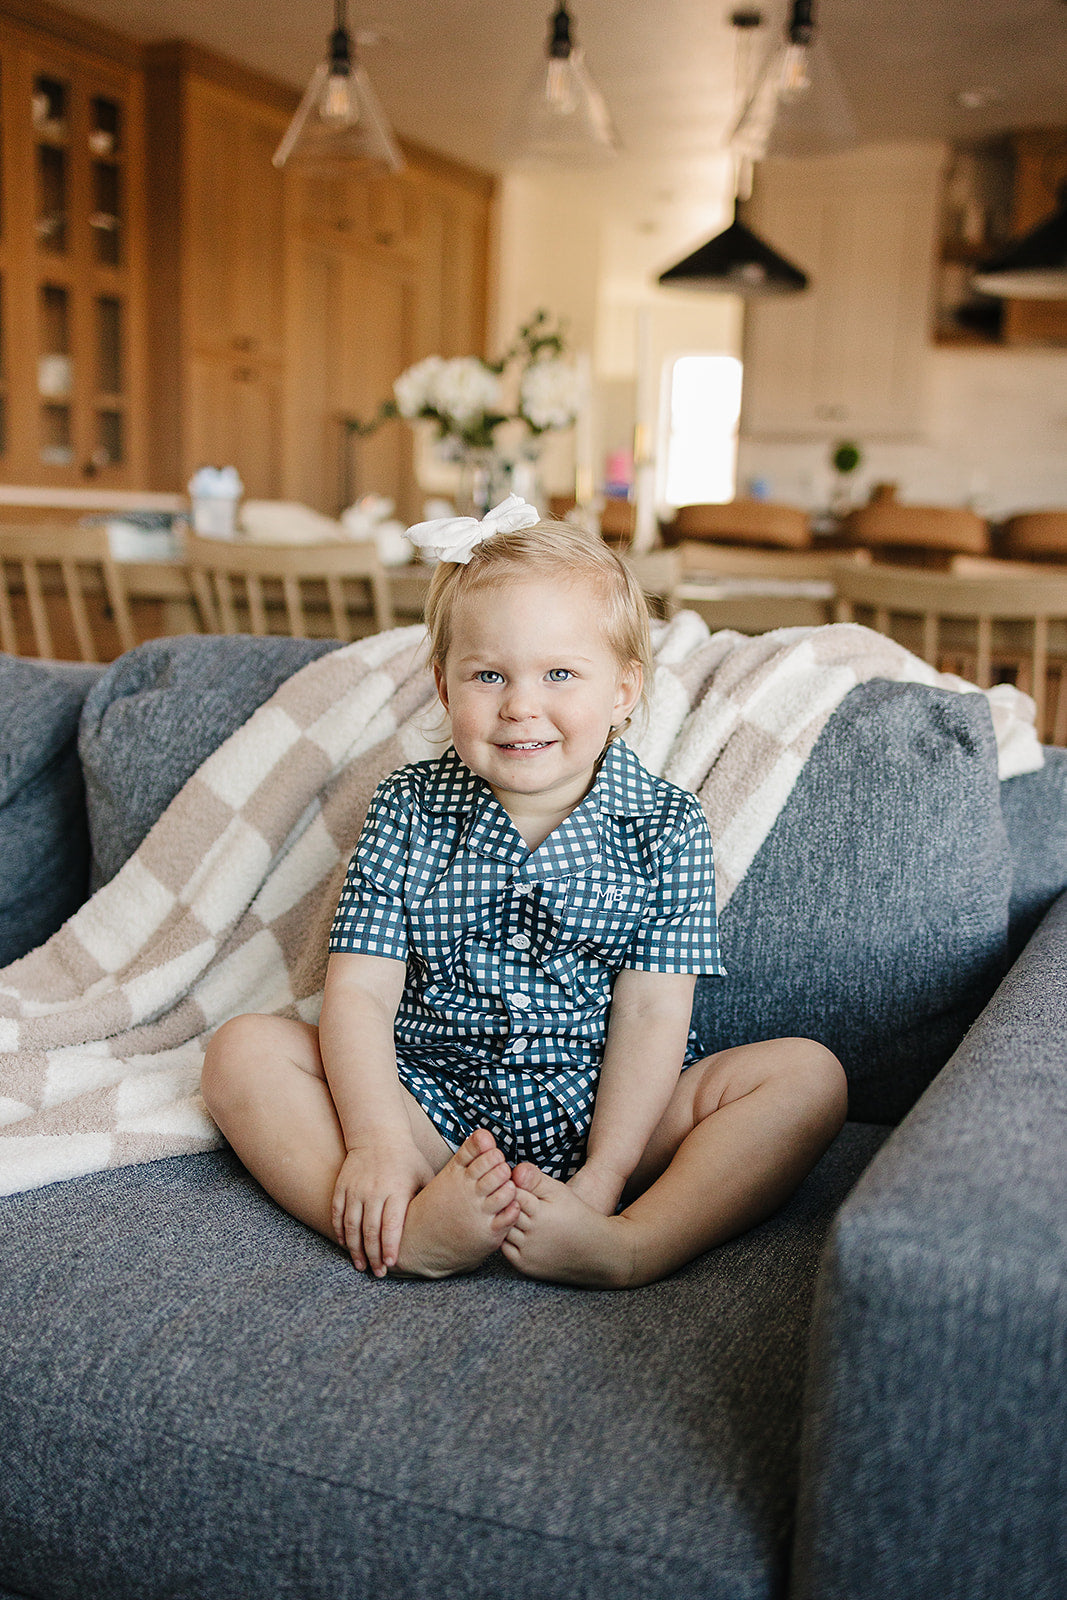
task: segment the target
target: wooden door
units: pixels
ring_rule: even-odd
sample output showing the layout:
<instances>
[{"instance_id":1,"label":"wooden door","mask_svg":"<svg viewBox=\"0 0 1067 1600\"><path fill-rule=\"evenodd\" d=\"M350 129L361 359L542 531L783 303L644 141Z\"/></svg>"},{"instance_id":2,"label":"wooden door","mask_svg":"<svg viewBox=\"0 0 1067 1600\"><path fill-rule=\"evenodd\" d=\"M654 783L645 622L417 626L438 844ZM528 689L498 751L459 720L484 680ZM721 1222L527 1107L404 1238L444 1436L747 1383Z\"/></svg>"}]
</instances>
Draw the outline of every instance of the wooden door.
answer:
<instances>
[{"instance_id":1,"label":"wooden door","mask_svg":"<svg viewBox=\"0 0 1067 1600\"><path fill-rule=\"evenodd\" d=\"M279 112L220 85L190 77L186 82L184 196L185 341L181 471L184 481L201 465L234 465L250 498L277 498L281 495L283 474L283 405L285 309L285 210L283 178L270 161L286 122Z\"/></svg>"},{"instance_id":2,"label":"wooden door","mask_svg":"<svg viewBox=\"0 0 1067 1600\"><path fill-rule=\"evenodd\" d=\"M187 277L189 341L193 350L279 361L283 355L285 311L284 286L285 232L284 183L271 158L284 129L284 120L273 110L207 81L189 79L186 88L186 162L183 186L186 225L183 243Z\"/></svg>"},{"instance_id":3,"label":"wooden door","mask_svg":"<svg viewBox=\"0 0 1067 1600\"><path fill-rule=\"evenodd\" d=\"M234 465L240 476L246 498L274 499L282 497L282 454L283 400L281 370L276 364L208 355L191 356L187 372L188 423L185 465L186 482L201 465Z\"/></svg>"},{"instance_id":4,"label":"wooden door","mask_svg":"<svg viewBox=\"0 0 1067 1600\"><path fill-rule=\"evenodd\" d=\"M370 491L392 498L403 515L414 509L410 428L400 420L388 422L370 438L349 438L342 419L350 416L368 421L391 394L393 381L412 359L416 283L413 271L402 264L302 239L293 246L294 311L291 324L287 483L289 495L328 514L336 514L347 503Z\"/></svg>"}]
</instances>

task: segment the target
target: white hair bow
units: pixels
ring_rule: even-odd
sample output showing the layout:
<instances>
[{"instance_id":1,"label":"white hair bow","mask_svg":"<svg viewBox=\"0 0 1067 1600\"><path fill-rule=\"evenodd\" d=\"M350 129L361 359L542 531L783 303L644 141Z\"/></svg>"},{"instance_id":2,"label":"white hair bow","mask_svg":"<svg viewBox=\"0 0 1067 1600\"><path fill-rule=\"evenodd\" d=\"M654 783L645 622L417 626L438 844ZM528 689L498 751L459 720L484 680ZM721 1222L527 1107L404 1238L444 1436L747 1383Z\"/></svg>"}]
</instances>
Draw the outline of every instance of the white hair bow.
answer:
<instances>
[{"instance_id":1,"label":"white hair bow","mask_svg":"<svg viewBox=\"0 0 1067 1600\"><path fill-rule=\"evenodd\" d=\"M407 538L420 549L430 552L440 560L467 564L475 547L496 533L517 531L534 525L541 520L538 511L517 495L511 494L479 520L468 516L435 519L417 524L407 530Z\"/></svg>"}]
</instances>

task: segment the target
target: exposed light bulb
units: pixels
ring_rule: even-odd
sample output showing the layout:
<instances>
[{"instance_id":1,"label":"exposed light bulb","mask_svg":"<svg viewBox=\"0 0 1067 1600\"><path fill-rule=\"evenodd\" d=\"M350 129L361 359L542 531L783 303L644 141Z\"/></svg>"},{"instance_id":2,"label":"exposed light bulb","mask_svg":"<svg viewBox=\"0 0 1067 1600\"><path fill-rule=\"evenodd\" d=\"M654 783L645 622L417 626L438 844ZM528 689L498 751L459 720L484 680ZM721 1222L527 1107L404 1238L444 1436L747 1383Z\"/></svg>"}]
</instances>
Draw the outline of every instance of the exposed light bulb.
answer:
<instances>
[{"instance_id":1,"label":"exposed light bulb","mask_svg":"<svg viewBox=\"0 0 1067 1600\"><path fill-rule=\"evenodd\" d=\"M517 164L581 164L611 158L620 144L602 95L590 76L572 36L572 20L565 3L559 3L551 18L546 56L515 107L510 127L502 142L501 152L505 160Z\"/></svg>"},{"instance_id":2,"label":"exposed light bulb","mask_svg":"<svg viewBox=\"0 0 1067 1600\"><path fill-rule=\"evenodd\" d=\"M353 97L350 74L347 70L343 72L331 71L328 75L320 107L320 114L323 120L337 127L346 127L358 120L358 108Z\"/></svg>"},{"instance_id":3,"label":"exposed light bulb","mask_svg":"<svg viewBox=\"0 0 1067 1600\"><path fill-rule=\"evenodd\" d=\"M338 165L369 170L399 170L404 162L366 74L352 50L346 23L346 0L335 0L335 27L330 37L328 53L315 69L300 104L272 160L280 168L291 159L308 168L315 166L332 169Z\"/></svg>"},{"instance_id":4,"label":"exposed light bulb","mask_svg":"<svg viewBox=\"0 0 1067 1600\"><path fill-rule=\"evenodd\" d=\"M805 92L811 88L811 75L809 61L810 46L806 44L790 44L784 50L779 81L779 97L789 98Z\"/></svg>"},{"instance_id":5,"label":"exposed light bulb","mask_svg":"<svg viewBox=\"0 0 1067 1600\"><path fill-rule=\"evenodd\" d=\"M574 110L576 103L576 97L572 80L571 59L568 57L563 59L551 58L547 66L545 88L545 101L562 116Z\"/></svg>"},{"instance_id":6,"label":"exposed light bulb","mask_svg":"<svg viewBox=\"0 0 1067 1600\"><path fill-rule=\"evenodd\" d=\"M814 0L793 0L789 25L782 43L774 50L745 93L741 112L728 137L736 153L757 162L767 156L811 156L845 148L856 140L855 125L847 99L822 40L816 36L813 15Z\"/></svg>"}]
</instances>

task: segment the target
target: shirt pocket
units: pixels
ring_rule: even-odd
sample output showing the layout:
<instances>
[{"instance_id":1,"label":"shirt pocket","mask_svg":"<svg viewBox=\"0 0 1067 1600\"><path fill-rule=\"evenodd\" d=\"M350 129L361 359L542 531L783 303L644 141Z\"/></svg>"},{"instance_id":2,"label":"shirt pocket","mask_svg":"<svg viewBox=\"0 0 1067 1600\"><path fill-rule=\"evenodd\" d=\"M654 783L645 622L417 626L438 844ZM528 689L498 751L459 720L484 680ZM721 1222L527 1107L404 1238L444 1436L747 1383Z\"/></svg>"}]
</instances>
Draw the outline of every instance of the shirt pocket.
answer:
<instances>
[{"instance_id":1,"label":"shirt pocket","mask_svg":"<svg viewBox=\"0 0 1067 1600\"><path fill-rule=\"evenodd\" d=\"M553 923L557 948L610 964L619 962L644 918L652 890L649 880L631 874L590 872L546 886L542 910Z\"/></svg>"}]
</instances>

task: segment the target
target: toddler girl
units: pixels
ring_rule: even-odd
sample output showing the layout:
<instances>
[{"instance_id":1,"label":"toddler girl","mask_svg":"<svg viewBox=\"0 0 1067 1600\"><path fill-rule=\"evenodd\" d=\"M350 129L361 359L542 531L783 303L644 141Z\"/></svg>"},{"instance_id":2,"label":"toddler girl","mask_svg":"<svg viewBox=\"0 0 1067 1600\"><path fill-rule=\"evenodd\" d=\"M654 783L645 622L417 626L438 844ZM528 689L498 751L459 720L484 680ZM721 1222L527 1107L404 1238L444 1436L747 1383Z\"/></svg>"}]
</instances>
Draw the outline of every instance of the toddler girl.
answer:
<instances>
[{"instance_id":1,"label":"toddler girl","mask_svg":"<svg viewBox=\"0 0 1067 1600\"><path fill-rule=\"evenodd\" d=\"M845 1079L835 1056L813 1041L786 1039L739 1046L703 1059L689 1025L696 975L720 974L710 833L695 797L649 774L620 737L652 675L646 602L627 569L603 543L565 525L543 522L514 495L487 516L420 524L409 536L439 555L426 608L435 679L453 739L444 756L400 769L378 787L351 861L333 927L319 1028L275 1016L240 1016L220 1028L206 1052L203 1085L208 1107L242 1161L280 1205L348 1250L357 1269L435 1277L471 1270L498 1249L525 1275L586 1285L625 1286L651 1282L767 1216L787 1198L838 1131L845 1114Z\"/></svg>"}]
</instances>

